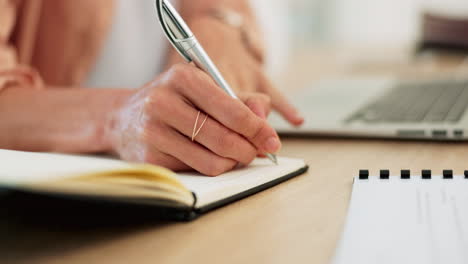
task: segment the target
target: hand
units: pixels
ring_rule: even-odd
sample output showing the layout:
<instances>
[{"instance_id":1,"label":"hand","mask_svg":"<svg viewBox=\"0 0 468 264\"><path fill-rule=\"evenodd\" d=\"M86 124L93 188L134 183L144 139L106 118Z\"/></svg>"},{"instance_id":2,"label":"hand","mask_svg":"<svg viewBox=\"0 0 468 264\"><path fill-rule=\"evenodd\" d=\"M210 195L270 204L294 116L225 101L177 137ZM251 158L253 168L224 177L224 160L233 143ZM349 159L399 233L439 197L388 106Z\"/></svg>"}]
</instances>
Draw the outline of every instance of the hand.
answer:
<instances>
[{"instance_id":1,"label":"hand","mask_svg":"<svg viewBox=\"0 0 468 264\"><path fill-rule=\"evenodd\" d=\"M279 112L287 121L296 126L301 125L304 121L296 109L279 90L274 87L264 72L262 62L259 55L262 49L260 40L255 40L251 41L251 45L256 46L248 50L238 29L233 28L211 17L200 17L192 21L190 26L201 43L220 70L230 85L237 91L243 91L264 93L270 97L273 109Z\"/></svg>"},{"instance_id":2,"label":"hand","mask_svg":"<svg viewBox=\"0 0 468 264\"><path fill-rule=\"evenodd\" d=\"M278 135L268 124L265 119L269 111L269 101L267 96L255 94L245 94L239 97L243 100L232 99L223 90L219 88L209 76L202 71L191 65L185 64L177 64L164 73L153 82L138 90L117 107L109 129L112 149L123 159L138 162L146 162L166 167L173 170L178 171L194 169L206 175L215 176L230 170L239 164L249 164L258 154L267 152L276 153L281 147ZM201 119L208 113L208 119L193 143L190 139L198 110L202 111Z\"/></svg>"}]
</instances>

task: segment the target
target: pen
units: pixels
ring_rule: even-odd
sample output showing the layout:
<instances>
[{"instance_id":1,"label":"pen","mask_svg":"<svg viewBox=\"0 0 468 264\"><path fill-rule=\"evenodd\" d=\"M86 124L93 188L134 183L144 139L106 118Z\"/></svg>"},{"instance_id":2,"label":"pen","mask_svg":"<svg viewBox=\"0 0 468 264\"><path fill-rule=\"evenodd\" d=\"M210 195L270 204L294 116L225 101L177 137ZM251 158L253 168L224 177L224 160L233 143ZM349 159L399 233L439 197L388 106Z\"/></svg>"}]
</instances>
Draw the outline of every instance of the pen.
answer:
<instances>
[{"instance_id":1,"label":"pen","mask_svg":"<svg viewBox=\"0 0 468 264\"><path fill-rule=\"evenodd\" d=\"M230 87L201 45L196 38L188 26L169 1L161 0L156 0L156 8L161 25L168 39L178 52L186 61L195 63L195 65L210 75L219 86L229 95L233 98L238 99L238 97ZM276 155L269 153L264 154L274 163L278 164Z\"/></svg>"}]
</instances>

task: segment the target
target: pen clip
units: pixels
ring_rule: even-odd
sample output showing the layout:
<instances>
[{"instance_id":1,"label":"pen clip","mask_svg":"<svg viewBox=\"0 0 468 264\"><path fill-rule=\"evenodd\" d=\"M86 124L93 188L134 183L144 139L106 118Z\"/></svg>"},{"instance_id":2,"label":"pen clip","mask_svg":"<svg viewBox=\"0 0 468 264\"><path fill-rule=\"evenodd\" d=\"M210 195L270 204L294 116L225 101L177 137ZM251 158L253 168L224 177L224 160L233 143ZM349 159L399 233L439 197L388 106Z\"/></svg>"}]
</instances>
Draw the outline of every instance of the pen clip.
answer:
<instances>
[{"instance_id":1,"label":"pen clip","mask_svg":"<svg viewBox=\"0 0 468 264\"><path fill-rule=\"evenodd\" d=\"M177 51L187 62L192 62L192 59L186 51L192 47L192 43L196 42L192 33L181 17L172 5L168 2L164 0L156 0L156 7L158 15L159 20L164 31L166 36Z\"/></svg>"}]
</instances>

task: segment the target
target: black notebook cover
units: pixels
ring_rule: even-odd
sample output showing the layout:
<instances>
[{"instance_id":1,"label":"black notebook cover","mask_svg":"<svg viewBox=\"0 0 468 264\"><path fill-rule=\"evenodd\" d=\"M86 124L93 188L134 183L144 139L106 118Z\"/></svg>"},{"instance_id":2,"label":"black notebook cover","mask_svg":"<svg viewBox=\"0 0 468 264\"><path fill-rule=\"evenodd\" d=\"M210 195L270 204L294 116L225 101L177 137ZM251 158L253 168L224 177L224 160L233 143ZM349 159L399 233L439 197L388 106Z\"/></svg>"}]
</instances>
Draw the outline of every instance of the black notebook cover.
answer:
<instances>
[{"instance_id":1,"label":"black notebook cover","mask_svg":"<svg viewBox=\"0 0 468 264\"><path fill-rule=\"evenodd\" d=\"M139 219L149 220L178 221L190 221L195 219L201 215L269 188L302 174L308 170L308 165L295 171L274 180L237 194L200 208L190 207L182 207L178 208L151 203L151 199L134 201L90 196L69 195L35 192L30 192L9 188L4 188L0 190L0 206L8 216L27 217L34 216L35 221L40 221L40 217L45 221L50 221L52 217L57 222L80 219L78 220L82 222L94 223L98 221L107 222L116 219L122 220L126 219L131 221ZM195 202L196 205L196 194L194 194Z\"/></svg>"}]
</instances>

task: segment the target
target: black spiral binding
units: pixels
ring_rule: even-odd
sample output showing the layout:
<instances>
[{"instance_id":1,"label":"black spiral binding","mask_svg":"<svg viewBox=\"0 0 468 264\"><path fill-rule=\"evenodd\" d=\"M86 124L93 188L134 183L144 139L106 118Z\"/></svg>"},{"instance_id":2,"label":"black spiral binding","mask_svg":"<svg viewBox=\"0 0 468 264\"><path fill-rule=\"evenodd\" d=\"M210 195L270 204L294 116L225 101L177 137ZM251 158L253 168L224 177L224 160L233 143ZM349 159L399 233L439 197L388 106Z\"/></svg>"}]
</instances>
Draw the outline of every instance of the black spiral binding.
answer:
<instances>
[{"instance_id":1,"label":"black spiral binding","mask_svg":"<svg viewBox=\"0 0 468 264\"><path fill-rule=\"evenodd\" d=\"M421 175L422 179L430 179L432 178L432 174L431 170L422 170Z\"/></svg>"},{"instance_id":2,"label":"black spiral binding","mask_svg":"<svg viewBox=\"0 0 468 264\"><path fill-rule=\"evenodd\" d=\"M387 180L390 179L390 171L386 169L382 169L384 170L380 170L379 177L379 178L383 180ZM432 179L432 171L426 169L421 171L421 178L425 180ZM400 171L400 175L401 179L410 179L411 177L411 171L407 169L404 169ZM453 179L454 175L453 170L443 170L442 175L443 179ZM360 170L359 173L359 179L362 180L368 180L369 178L369 170ZM464 170L464 178L468 180L468 170Z\"/></svg>"},{"instance_id":3,"label":"black spiral binding","mask_svg":"<svg viewBox=\"0 0 468 264\"><path fill-rule=\"evenodd\" d=\"M446 179L453 179L453 171L451 170L444 170L443 173L443 178Z\"/></svg>"},{"instance_id":4,"label":"black spiral binding","mask_svg":"<svg viewBox=\"0 0 468 264\"><path fill-rule=\"evenodd\" d=\"M411 174L410 170L401 170L401 179L410 179L411 175Z\"/></svg>"},{"instance_id":5,"label":"black spiral binding","mask_svg":"<svg viewBox=\"0 0 468 264\"><path fill-rule=\"evenodd\" d=\"M360 180L364 180L369 179L369 170L360 170L359 174L359 178Z\"/></svg>"},{"instance_id":6,"label":"black spiral binding","mask_svg":"<svg viewBox=\"0 0 468 264\"><path fill-rule=\"evenodd\" d=\"M380 178L383 179L389 179L390 177L390 171L388 170L380 170Z\"/></svg>"}]
</instances>

